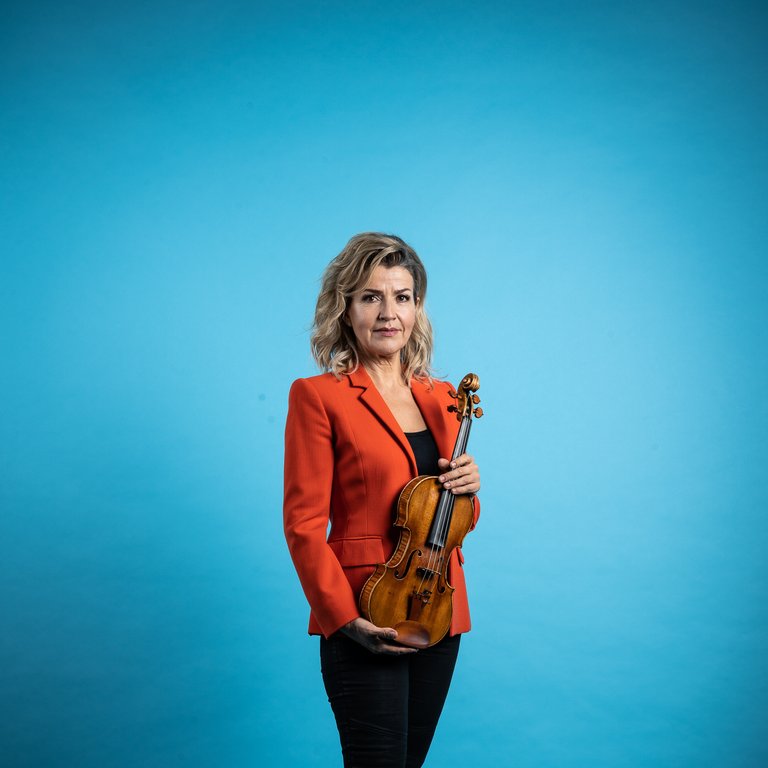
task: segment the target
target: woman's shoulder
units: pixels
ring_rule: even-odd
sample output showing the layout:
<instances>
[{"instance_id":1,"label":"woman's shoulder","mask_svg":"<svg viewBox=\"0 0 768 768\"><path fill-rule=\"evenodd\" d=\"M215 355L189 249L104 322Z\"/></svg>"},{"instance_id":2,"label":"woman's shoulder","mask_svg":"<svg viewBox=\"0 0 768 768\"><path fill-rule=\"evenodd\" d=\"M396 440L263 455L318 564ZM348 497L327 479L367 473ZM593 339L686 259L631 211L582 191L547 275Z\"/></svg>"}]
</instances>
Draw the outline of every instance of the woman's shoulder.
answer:
<instances>
[{"instance_id":1,"label":"woman's shoulder","mask_svg":"<svg viewBox=\"0 0 768 768\"><path fill-rule=\"evenodd\" d=\"M324 373L311 376L298 378L292 382L290 389L290 394L299 395L312 392L321 396L326 393L330 393L336 391L346 377L338 378L330 373Z\"/></svg>"}]
</instances>

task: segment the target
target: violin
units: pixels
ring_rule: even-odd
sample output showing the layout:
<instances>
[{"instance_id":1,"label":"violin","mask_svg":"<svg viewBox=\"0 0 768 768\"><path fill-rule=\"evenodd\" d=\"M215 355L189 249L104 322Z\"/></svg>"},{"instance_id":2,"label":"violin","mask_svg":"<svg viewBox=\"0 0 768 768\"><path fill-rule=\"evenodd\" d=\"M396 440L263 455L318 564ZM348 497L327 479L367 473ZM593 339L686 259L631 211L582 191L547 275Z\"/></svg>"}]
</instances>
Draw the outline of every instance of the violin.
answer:
<instances>
[{"instance_id":1,"label":"violin","mask_svg":"<svg viewBox=\"0 0 768 768\"><path fill-rule=\"evenodd\" d=\"M388 562L378 565L363 587L359 601L362 615L377 626L394 628L397 632L397 643L422 650L440 641L449 631L452 615L454 590L447 578L448 566L452 552L461 545L474 520L474 508L470 494L456 495L443 488L437 477L424 475L414 478L401 490L396 507L394 525L399 531L399 542ZM462 380L456 390L449 393L457 402L447 410L456 413L460 426L451 461L465 453L473 417L478 418L483 414L482 408L476 407L480 399L475 393L479 388L479 378L470 372Z\"/></svg>"}]
</instances>

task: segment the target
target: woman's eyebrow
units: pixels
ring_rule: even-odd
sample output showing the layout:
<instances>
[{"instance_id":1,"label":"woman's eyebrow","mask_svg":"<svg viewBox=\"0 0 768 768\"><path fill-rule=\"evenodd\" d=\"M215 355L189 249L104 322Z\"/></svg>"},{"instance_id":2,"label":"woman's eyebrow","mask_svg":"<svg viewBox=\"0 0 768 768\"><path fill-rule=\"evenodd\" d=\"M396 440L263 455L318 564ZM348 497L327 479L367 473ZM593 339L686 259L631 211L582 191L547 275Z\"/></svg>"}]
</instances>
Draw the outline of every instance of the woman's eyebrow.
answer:
<instances>
[{"instance_id":1,"label":"woman's eyebrow","mask_svg":"<svg viewBox=\"0 0 768 768\"><path fill-rule=\"evenodd\" d=\"M366 288L361 291L364 294L369 294L382 295L383 291L376 289ZM399 294L408 292L412 292L413 289L408 287L404 287L406 288L394 289L394 293Z\"/></svg>"}]
</instances>

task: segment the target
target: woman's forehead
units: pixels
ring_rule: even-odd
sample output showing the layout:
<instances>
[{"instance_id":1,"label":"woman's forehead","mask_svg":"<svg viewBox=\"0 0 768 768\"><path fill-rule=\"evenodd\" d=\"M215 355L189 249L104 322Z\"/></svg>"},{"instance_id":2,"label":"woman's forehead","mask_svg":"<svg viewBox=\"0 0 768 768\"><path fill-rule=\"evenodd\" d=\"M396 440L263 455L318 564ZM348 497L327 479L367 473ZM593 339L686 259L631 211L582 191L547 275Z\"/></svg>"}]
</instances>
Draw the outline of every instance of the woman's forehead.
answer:
<instances>
[{"instance_id":1,"label":"woman's forehead","mask_svg":"<svg viewBox=\"0 0 768 768\"><path fill-rule=\"evenodd\" d=\"M401 266L386 267L382 265L378 265L374 270L367 284L363 286L360 290L382 290L389 289L397 291L413 289L414 285L413 277L409 270Z\"/></svg>"}]
</instances>

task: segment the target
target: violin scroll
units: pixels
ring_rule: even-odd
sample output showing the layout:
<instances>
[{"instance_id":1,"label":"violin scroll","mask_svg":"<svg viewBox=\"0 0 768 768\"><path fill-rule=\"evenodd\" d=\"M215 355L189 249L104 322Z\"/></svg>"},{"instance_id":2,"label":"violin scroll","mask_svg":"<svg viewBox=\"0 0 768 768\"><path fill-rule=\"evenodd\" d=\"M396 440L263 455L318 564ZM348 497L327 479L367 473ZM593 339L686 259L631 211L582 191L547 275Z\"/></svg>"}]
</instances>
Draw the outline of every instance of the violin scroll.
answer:
<instances>
[{"instance_id":1,"label":"violin scroll","mask_svg":"<svg viewBox=\"0 0 768 768\"><path fill-rule=\"evenodd\" d=\"M458 387L458 392L451 389L449 392L450 397L457 400L457 404L448 406L447 410L452 413L456 413L457 420L461 421L464 418L474 416L479 419L483 414L482 408L474 408L471 406L480 404L480 397L473 393L480 388L479 377L473 373L468 373L461 381Z\"/></svg>"}]
</instances>

